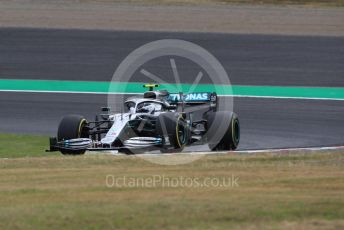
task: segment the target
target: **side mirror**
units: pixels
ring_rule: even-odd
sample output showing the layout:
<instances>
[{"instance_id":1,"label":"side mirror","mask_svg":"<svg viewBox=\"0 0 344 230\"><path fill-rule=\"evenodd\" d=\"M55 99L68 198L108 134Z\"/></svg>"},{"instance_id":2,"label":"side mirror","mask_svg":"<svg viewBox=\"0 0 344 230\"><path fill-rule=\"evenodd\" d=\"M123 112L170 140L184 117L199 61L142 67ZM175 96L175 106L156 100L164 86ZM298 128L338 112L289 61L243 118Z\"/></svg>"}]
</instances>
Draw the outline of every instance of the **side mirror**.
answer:
<instances>
[{"instance_id":1,"label":"side mirror","mask_svg":"<svg viewBox=\"0 0 344 230\"><path fill-rule=\"evenodd\" d=\"M109 107L101 107L101 111L104 112L110 112L111 108Z\"/></svg>"},{"instance_id":2,"label":"side mirror","mask_svg":"<svg viewBox=\"0 0 344 230\"><path fill-rule=\"evenodd\" d=\"M166 109L171 109L169 110L173 109L171 110L176 109L177 109L177 106L175 105L171 105L166 107L168 108Z\"/></svg>"}]
</instances>

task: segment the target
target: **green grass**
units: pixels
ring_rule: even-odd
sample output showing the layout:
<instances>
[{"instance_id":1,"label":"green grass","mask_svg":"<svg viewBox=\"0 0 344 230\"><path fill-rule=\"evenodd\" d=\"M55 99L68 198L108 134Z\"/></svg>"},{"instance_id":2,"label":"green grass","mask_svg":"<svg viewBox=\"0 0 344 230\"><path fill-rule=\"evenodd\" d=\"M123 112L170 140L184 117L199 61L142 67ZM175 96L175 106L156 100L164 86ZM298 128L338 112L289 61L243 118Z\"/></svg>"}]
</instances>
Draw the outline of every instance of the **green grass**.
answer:
<instances>
[{"instance_id":1,"label":"green grass","mask_svg":"<svg viewBox=\"0 0 344 230\"><path fill-rule=\"evenodd\" d=\"M0 229L174 229L329 229L344 228L344 158L342 153L290 154L277 155L273 154L245 155L231 154L206 156L190 164L171 166L156 165L136 156L85 155L81 156L52 155L44 152L48 142L46 137L37 137L8 135L0 134L1 146L17 143L16 147L1 148L1 157L10 157L6 159L0 159ZM184 186L180 183L174 186L168 186L168 181L181 180L180 178L198 179L202 183L209 179L238 178L237 183L227 187L213 186ZM106 179L108 175L121 179L142 181L146 179L146 186L133 186L121 184L117 186L106 186ZM153 178L164 178L153 185L148 183Z\"/></svg>"},{"instance_id":2,"label":"green grass","mask_svg":"<svg viewBox=\"0 0 344 230\"><path fill-rule=\"evenodd\" d=\"M334 0L330 1L326 0L132 0L129 2L138 3L146 3L167 4L171 5L180 4L189 4L193 5L206 4L239 4L262 5L266 4L271 5L278 5L282 6L295 5L305 6L318 7L324 6L329 7L344 7L344 0ZM98 0L101 1L105 1L110 2L114 0Z\"/></svg>"},{"instance_id":3,"label":"green grass","mask_svg":"<svg viewBox=\"0 0 344 230\"><path fill-rule=\"evenodd\" d=\"M49 137L45 136L22 135L12 134L0 134L0 158L24 157L35 157L53 155L52 153L46 153L45 151L49 146Z\"/></svg>"},{"instance_id":4,"label":"green grass","mask_svg":"<svg viewBox=\"0 0 344 230\"><path fill-rule=\"evenodd\" d=\"M218 2L231 3L251 4L265 4L284 5L296 5L315 6L344 6L344 0L295 0L214 0Z\"/></svg>"}]
</instances>

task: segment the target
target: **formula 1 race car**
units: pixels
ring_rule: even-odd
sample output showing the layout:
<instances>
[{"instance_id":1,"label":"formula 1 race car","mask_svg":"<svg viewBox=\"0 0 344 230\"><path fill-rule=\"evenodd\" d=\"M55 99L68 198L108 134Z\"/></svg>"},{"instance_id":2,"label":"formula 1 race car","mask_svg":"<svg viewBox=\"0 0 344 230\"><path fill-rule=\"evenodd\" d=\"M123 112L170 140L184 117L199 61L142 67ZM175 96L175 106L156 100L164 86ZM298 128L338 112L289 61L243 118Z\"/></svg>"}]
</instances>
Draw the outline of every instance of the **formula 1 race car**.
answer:
<instances>
[{"instance_id":1,"label":"formula 1 race car","mask_svg":"<svg viewBox=\"0 0 344 230\"><path fill-rule=\"evenodd\" d=\"M186 94L180 93L170 93L165 90L153 90L159 85L153 84L147 84L143 86L150 89L140 97L135 97L127 99L124 103L124 110L122 113L112 114L109 107L102 108L102 113L96 116L94 121L87 121L83 116L77 115L69 115L64 117L60 122L57 133L57 137L50 137L50 151L59 151L64 154L83 154L86 150L91 151L110 151L115 150L129 154L142 153L146 151L159 150L163 153L168 152L181 152L185 146L208 144L209 148L213 151L235 150L239 144L240 134L239 121L237 115L231 111L218 111L218 98L216 93L204 92L190 93Z\"/></svg>"}]
</instances>

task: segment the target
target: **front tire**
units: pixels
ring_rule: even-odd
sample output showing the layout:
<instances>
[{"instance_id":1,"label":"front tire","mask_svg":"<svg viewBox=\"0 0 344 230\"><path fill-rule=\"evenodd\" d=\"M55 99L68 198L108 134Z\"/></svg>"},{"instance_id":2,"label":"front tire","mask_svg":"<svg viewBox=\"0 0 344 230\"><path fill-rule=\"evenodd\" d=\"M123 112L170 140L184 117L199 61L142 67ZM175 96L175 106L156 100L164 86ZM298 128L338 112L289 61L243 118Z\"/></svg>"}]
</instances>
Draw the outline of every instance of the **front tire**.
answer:
<instances>
[{"instance_id":1,"label":"front tire","mask_svg":"<svg viewBox=\"0 0 344 230\"><path fill-rule=\"evenodd\" d=\"M89 137L87 129L86 130L87 121L83 116L77 115L69 115L62 118L58 128L57 139L59 141L60 141L79 138L87 138ZM70 155L79 155L84 154L86 150L61 150L62 155L63 154Z\"/></svg>"},{"instance_id":2,"label":"front tire","mask_svg":"<svg viewBox=\"0 0 344 230\"><path fill-rule=\"evenodd\" d=\"M183 150L187 143L188 139L187 124L182 114L166 113L159 115L157 122L157 127L156 127L158 135L164 138L168 136L170 144L172 146L172 150L171 148L164 148L160 150L163 153L180 152Z\"/></svg>"}]
</instances>

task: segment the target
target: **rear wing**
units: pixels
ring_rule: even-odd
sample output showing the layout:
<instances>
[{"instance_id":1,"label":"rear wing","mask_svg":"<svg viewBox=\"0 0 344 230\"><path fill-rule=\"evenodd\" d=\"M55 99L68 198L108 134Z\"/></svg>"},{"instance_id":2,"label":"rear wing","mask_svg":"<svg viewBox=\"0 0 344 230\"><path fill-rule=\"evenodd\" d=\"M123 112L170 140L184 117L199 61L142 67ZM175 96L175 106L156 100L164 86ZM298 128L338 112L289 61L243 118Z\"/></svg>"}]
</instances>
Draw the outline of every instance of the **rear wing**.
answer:
<instances>
[{"instance_id":1,"label":"rear wing","mask_svg":"<svg viewBox=\"0 0 344 230\"><path fill-rule=\"evenodd\" d=\"M184 104L188 105L197 104L210 104L211 107L215 107L216 109L217 103L217 94L214 92L211 93L207 92L198 92L196 93L189 93L185 94L181 93L170 93L168 97L167 96L167 101L172 105Z\"/></svg>"}]
</instances>

